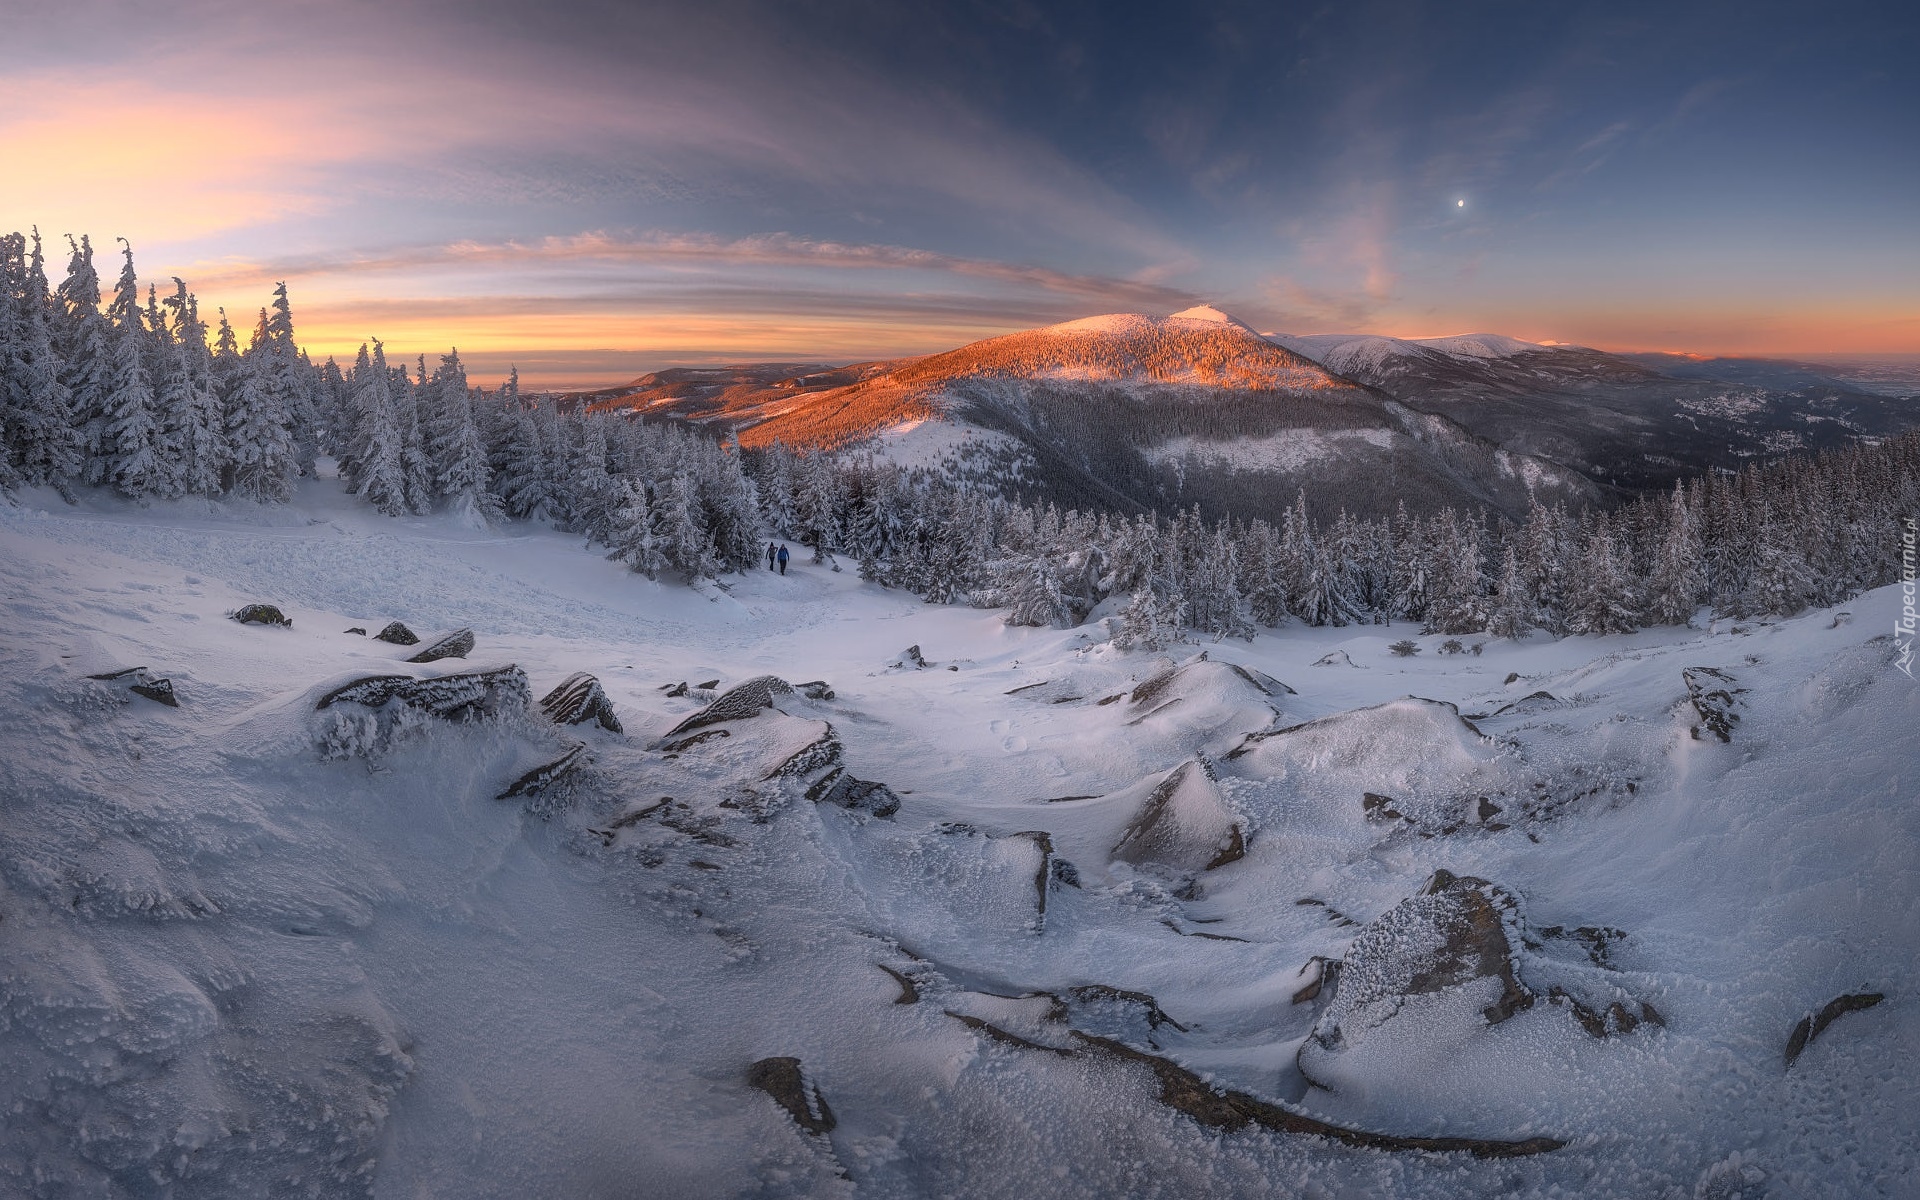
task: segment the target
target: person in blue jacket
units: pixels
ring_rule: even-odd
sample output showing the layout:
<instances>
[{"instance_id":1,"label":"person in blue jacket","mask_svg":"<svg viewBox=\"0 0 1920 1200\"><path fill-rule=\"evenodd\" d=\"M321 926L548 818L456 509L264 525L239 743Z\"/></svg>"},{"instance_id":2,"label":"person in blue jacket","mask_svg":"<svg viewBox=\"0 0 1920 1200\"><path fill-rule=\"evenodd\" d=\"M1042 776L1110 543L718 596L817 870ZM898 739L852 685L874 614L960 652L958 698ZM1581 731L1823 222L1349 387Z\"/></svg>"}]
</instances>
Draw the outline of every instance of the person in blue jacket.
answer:
<instances>
[{"instance_id":1,"label":"person in blue jacket","mask_svg":"<svg viewBox=\"0 0 1920 1200\"><path fill-rule=\"evenodd\" d=\"M777 554L777 559L779 571L782 576L785 575L790 555L788 547L784 544L780 544Z\"/></svg>"}]
</instances>

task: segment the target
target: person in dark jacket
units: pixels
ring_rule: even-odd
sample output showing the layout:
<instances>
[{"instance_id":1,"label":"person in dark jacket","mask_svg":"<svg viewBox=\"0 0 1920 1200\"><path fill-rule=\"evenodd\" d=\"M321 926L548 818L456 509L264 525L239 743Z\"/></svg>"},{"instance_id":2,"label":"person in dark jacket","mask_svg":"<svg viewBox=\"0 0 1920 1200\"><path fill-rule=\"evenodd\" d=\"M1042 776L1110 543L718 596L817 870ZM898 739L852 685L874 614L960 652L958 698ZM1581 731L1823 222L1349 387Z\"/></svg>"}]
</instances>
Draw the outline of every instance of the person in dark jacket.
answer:
<instances>
[{"instance_id":1,"label":"person in dark jacket","mask_svg":"<svg viewBox=\"0 0 1920 1200\"><path fill-rule=\"evenodd\" d=\"M770 542L767 548L766 554L767 562L767 569L771 570L775 570L776 551L776 547L774 543Z\"/></svg>"},{"instance_id":2,"label":"person in dark jacket","mask_svg":"<svg viewBox=\"0 0 1920 1200\"><path fill-rule=\"evenodd\" d=\"M781 575L785 575L790 555L788 548L785 544L781 544L778 549L777 556L778 567Z\"/></svg>"}]
</instances>

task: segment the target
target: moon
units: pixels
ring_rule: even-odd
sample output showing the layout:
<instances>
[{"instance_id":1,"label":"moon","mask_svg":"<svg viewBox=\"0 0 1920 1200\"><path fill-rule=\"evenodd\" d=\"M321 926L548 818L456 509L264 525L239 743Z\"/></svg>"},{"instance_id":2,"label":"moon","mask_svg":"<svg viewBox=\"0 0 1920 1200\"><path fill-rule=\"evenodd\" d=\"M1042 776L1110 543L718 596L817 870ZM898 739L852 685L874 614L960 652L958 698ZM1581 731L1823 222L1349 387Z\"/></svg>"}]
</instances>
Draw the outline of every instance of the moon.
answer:
<instances>
[{"instance_id":1,"label":"moon","mask_svg":"<svg viewBox=\"0 0 1920 1200\"><path fill-rule=\"evenodd\" d=\"M1459 199L1455 202L1457 207L1464 208L1465 204L1465 199Z\"/></svg>"}]
</instances>

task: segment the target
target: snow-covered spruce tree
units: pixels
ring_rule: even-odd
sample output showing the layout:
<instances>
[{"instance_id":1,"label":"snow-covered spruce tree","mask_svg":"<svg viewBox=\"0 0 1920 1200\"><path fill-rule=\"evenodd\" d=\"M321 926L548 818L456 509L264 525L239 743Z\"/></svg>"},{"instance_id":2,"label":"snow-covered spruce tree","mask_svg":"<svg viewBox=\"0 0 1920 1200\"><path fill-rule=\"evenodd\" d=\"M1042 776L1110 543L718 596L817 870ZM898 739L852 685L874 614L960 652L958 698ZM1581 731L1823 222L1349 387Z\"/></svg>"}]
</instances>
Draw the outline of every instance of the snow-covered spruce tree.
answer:
<instances>
[{"instance_id":1,"label":"snow-covered spruce tree","mask_svg":"<svg viewBox=\"0 0 1920 1200\"><path fill-rule=\"evenodd\" d=\"M473 399L456 349L444 357L431 383L436 394L434 435L431 443L434 472L433 488L445 508L470 523L485 525L501 516L499 503L490 490L491 472L486 443L476 418Z\"/></svg>"},{"instance_id":2,"label":"snow-covered spruce tree","mask_svg":"<svg viewBox=\"0 0 1920 1200\"><path fill-rule=\"evenodd\" d=\"M799 506L796 494L796 459L784 445L775 442L764 455L765 473L760 484L760 492L767 522L772 535L778 538L792 537L799 526Z\"/></svg>"},{"instance_id":3,"label":"snow-covered spruce tree","mask_svg":"<svg viewBox=\"0 0 1920 1200\"><path fill-rule=\"evenodd\" d=\"M178 323L168 317L173 308L171 296L164 310L158 299L156 287L148 284L145 316L147 331L147 370L153 388L157 426L156 451L166 468L167 485L160 495L176 497L186 493L188 423L191 406L186 403L189 388L185 363L181 354Z\"/></svg>"},{"instance_id":4,"label":"snow-covered spruce tree","mask_svg":"<svg viewBox=\"0 0 1920 1200\"><path fill-rule=\"evenodd\" d=\"M51 485L66 493L69 483L78 478L83 470L82 439L76 427L69 394L62 378L64 367L54 346L54 329L60 313L48 288L40 237L35 229L30 244L20 239L15 248L23 252L11 272L12 282L7 290L16 319L13 345L5 366L5 385L0 401L9 410L7 451L20 481L30 485Z\"/></svg>"},{"instance_id":5,"label":"snow-covered spruce tree","mask_svg":"<svg viewBox=\"0 0 1920 1200\"><path fill-rule=\"evenodd\" d=\"M1114 645L1122 650L1135 649L1159 651L1179 640L1186 623L1186 604L1183 599L1163 597L1149 587L1143 587L1132 594L1128 605L1121 611L1113 640Z\"/></svg>"},{"instance_id":6,"label":"snow-covered spruce tree","mask_svg":"<svg viewBox=\"0 0 1920 1200\"><path fill-rule=\"evenodd\" d=\"M736 441L731 448L722 448L717 455L709 451L710 470L701 478L701 494L711 543L721 563L733 572L749 570L759 562L762 554L762 527L755 485L743 469L738 445Z\"/></svg>"},{"instance_id":7,"label":"snow-covered spruce tree","mask_svg":"<svg viewBox=\"0 0 1920 1200\"><path fill-rule=\"evenodd\" d=\"M838 518L839 494L836 475L824 455L812 455L800 461L798 473L795 516L801 540L812 547L814 564L830 561L841 543Z\"/></svg>"},{"instance_id":8,"label":"snow-covered spruce tree","mask_svg":"<svg viewBox=\"0 0 1920 1200\"><path fill-rule=\"evenodd\" d=\"M1389 552L1388 607L1389 618L1425 623L1428 615L1431 597L1431 567L1428 531L1424 523L1408 515L1403 502L1398 502L1391 522L1392 544Z\"/></svg>"},{"instance_id":9,"label":"snow-covered spruce tree","mask_svg":"<svg viewBox=\"0 0 1920 1200\"><path fill-rule=\"evenodd\" d=\"M1519 556L1513 540L1509 539L1503 547L1500 571L1485 631L1495 637L1518 639L1525 636L1535 625L1533 608L1527 585L1519 563Z\"/></svg>"},{"instance_id":10,"label":"snow-covered spruce tree","mask_svg":"<svg viewBox=\"0 0 1920 1200\"><path fill-rule=\"evenodd\" d=\"M1254 631L1247 617L1238 579L1238 553L1224 521L1215 530L1189 572L1186 593L1186 619L1193 628L1216 638L1237 637L1252 638Z\"/></svg>"},{"instance_id":11,"label":"snow-covered spruce tree","mask_svg":"<svg viewBox=\"0 0 1920 1200\"><path fill-rule=\"evenodd\" d=\"M682 471L672 476L659 497L659 527L661 538L661 550L668 564L691 579L711 579L719 573L720 564L702 522L697 487L689 474Z\"/></svg>"},{"instance_id":12,"label":"snow-covered spruce tree","mask_svg":"<svg viewBox=\"0 0 1920 1200\"><path fill-rule=\"evenodd\" d=\"M392 374L385 361L383 345L375 339L371 356L363 343L353 372L356 427L352 455L352 471L347 480L353 494L366 498L378 511L389 516L406 515L410 510L404 464L404 439L392 403Z\"/></svg>"},{"instance_id":13,"label":"snow-covered spruce tree","mask_svg":"<svg viewBox=\"0 0 1920 1200\"><path fill-rule=\"evenodd\" d=\"M212 497L220 493L229 458L223 413L205 325L199 317L196 300L177 276L175 295L166 302L172 312L173 328L172 349L174 364L162 399L163 416L180 451L180 487L185 494Z\"/></svg>"},{"instance_id":14,"label":"snow-covered spruce tree","mask_svg":"<svg viewBox=\"0 0 1920 1200\"><path fill-rule=\"evenodd\" d=\"M1773 510L1773 496L1763 496L1751 575L1740 606L1746 613L1790 615L1800 612L1812 602L1815 592L1815 583L1808 545L1802 541L1802 528L1790 512ZM1790 497L1781 496L1781 507L1785 510L1791 503Z\"/></svg>"},{"instance_id":15,"label":"snow-covered spruce tree","mask_svg":"<svg viewBox=\"0 0 1920 1200\"><path fill-rule=\"evenodd\" d=\"M1570 602L1567 617L1567 631L1576 634L1632 633L1637 627L1637 596L1615 538L1612 519L1605 513L1595 513L1588 519L1576 572L1570 583Z\"/></svg>"},{"instance_id":16,"label":"snow-covered spruce tree","mask_svg":"<svg viewBox=\"0 0 1920 1200\"><path fill-rule=\"evenodd\" d=\"M106 453L108 416L107 403L113 387L113 363L109 322L99 306L101 294L89 239L84 234L78 242L68 239L72 252L67 276L59 287L54 349L65 367L62 380L68 391L80 440L81 482L94 485L107 479L109 461Z\"/></svg>"},{"instance_id":17,"label":"snow-covered spruce tree","mask_svg":"<svg viewBox=\"0 0 1920 1200\"><path fill-rule=\"evenodd\" d=\"M107 318L111 329L108 356L108 391L103 399L100 450L103 461L99 476L125 495L136 500L172 493L174 484L169 464L162 458L154 394L147 365L150 356L148 328L141 309L130 245L126 245L123 266Z\"/></svg>"},{"instance_id":18,"label":"snow-covered spruce tree","mask_svg":"<svg viewBox=\"0 0 1920 1200\"><path fill-rule=\"evenodd\" d=\"M1690 620L1701 599L1704 588L1704 553L1698 525L1681 485L1677 481L1668 504L1667 518L1647 586L1647 619L1656 624L1683 624Z\"/></svg>"},{"instance_id":19,"label":"snow-covered spruce tree","mask_svg":"<svg viewBox=\"0 0 1920 1200\"><path fill-rule=\"evenodd\" d=\"M1483 562L1478 527L1472 518L1464 518L1448 506L1429 523L1429 540L1432 556L1432 588L1424 633L1456 634L1480 632L1486 628L1487 618L1483 587Z\"/></svg>"},{"instance_id":20,"label":"snow-covered spruce tree","mask_svg":"<svg viewBox=\"0 0 1920 1200\"><path fill-rule=\"evenodd\" d=\"M654 580L667 567L667 561L662 549L657 515L643 484L629 476L615 481L621 497L610 522L608 558L625 564L633 571Z\"/></svg>"},{"instance_id":21,"label":"snow-covered spruce tree","mask_svg":"<svg viewBox=\"0 0 1920 1200\"><path fill-rule=\"evenodd\" d=\"M292 428L294 414L288 407L289 393L276 376L279 370L267 312L263 308L250 347L229 369L233 372L232 391L226 396L226 429L229 451L227 490L233 495L261 502L284 503L291 499L300 468ZM216 350L216 371L220 359Z\"/></svg>"},{"instance_id":22,"label":"snow-covered spruce tree","mask_svg":"<svg viewBox=\"0 0 1920 1200\"><path fill-rule=\"evenodd\" d=\"M293 318L285 281L277 282L269 307L264 312L253 352L261 356L262 382L270 397L271 408L282 414L290 435L294 461L299 472L311 476L320 446L320 422L314 400L314 385L311 368L297 347Z\"/></svg>"},{"instance_id":23,"label":"snow-covered spruce tree","mask_svg":"<svg viewBox=\"0 0 1920 1200\"><path fill-rule=\"evenodd\" d=\"M604 541L620 499L613 468L614 426L611 418L577 409L555 424L559 440L554 455L564 463L554 481L556 503L563 519L562 528L584 535L589 542Z\"/></svg>"},{"instance_id":24,"label":"snow-covered spruce tree","mask_svg":"<svg viewBox=\"0 0 1920 1200\"><path fill-rule=\"evenodd\" d=\"M1246 529L1241 557L1242 577L1250 618L1259 626L1271 628L1284 624L1288 617L1288 589L1279 572L1278 559L1279 542L1277 533L1267 521L1255 519Z\"/></svg>"},{"instance_id":25,"label":"snow-covered spruce tree","mask_svg":"<svg viewBox=\"0 0 1920 1200\"><path fill-rule=\"evenodd\" d=\"M1043 552L1030 551L1013 555L998 565L1002 578L995 598L1007 608L1004 618L1007 624L1019 626L1063 626L1069 623L1070 606L1050 555Z\"/></svg>"},{"instance_id":26,"label":"snow-covered spruce tree","mask_svg":"<svg viewBox=\"0 0 1920 1200\"><path fill-rule=\"evenodd\" d=\"M12 490L23 479L16 465L21 438L20 399L16 394L24 391L25 324L24 301L26 267L24 237L17 233L0 235L0 491Z\"/></svg>"},{"instance_id":27,"label":"snow-covered spruce tree","mask_svg":"<svg viewBox=\"0 0 1920 1200\"><path fill-rule=\"evenodd\" d=\"M522 402L508 416L505 423L506 436L492 457L493 485L507 515L517 519L548 520L551 515L553 490L547 450L543 442L536 409Z\"/></svg>"},{"instance_id":28,"label":"snow-covered spruce tree","mask_svg":"<svg viewBox=\"0 0 1920 1200\"><path fill-rule=\"evenodd\" d=\"M1566 584L1576 546L1568 533L1568 521L1563 508L1548 509L1535 497L1530 499L1528 517L1514 535L1518 563L1530 610L1537 624L1555 634L1566 633Z\"/></svg>"},{"instance_id":29,"label":"snow-covered spruce tree","mask_svg":"<svg viewBox=\"0 0 1920 1200\"><path fill-rule=\"evenodd\" d=\"M428 457L426 432L421 411L422 394L426 385L424 359L422 355L418 380L409 377L404 364L390 370L389 401L400 437L400 465L407 507L411 513L423 515L433 510L432 472Z\"/></svg>"},{"instance_id":30,"label":"snow-covered spruce tree","mask_svg":"<svg viewBox=\"0 0 1920 1200\"><path fill-rule=\"evenodd\" d=\"M274 397L254 358L244 356L228 401L226 432L229 446L226 491L235 496L264 503L283 503L290 500L297 471L293 442L282 414L277 412Z\"/></svg>"}]
</instances>

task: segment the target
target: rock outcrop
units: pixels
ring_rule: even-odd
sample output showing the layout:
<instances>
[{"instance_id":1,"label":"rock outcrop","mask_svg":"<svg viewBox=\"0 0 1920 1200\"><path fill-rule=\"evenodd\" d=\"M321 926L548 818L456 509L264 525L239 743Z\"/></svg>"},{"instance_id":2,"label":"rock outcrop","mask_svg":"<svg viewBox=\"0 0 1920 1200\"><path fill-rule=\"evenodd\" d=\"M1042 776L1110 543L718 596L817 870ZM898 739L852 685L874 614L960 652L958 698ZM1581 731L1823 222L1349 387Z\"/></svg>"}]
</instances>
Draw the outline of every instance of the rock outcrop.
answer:
<instances>
[{"instance_id":1,"label":"rock outcrop","mask_svg":"<svg viewBox=\"0 0 1920 1200\"><path fill-rule=\"evenodd\" d=\"M582 672L570 676L540 701L541 711L556 724L570 725L596 722L604 729L615 734L624 732L610 701L596 678L590 674Z\"/></svg>"},{"instance_id":2,"label":"rock outcrop","mask_svg":"<svg viewBox=\"0 0 1920 1200\"><path fill-rule=\"evenodd\" d=\"M447 720L464 720L516 710L525 712L531 699L526 676L516 665L491 670L424 679L400 675L369 676L341 686L323 695L316 704L316 712L346 703L379 709L393 702Z\"/></svg>"},{"instance_id":3,"label":"rock outcrop","mask_svg":"<svg viewBox=\"0 0 1920 1200\"><path fill-rule=\"evenodd\" d=\"M241 607L232 614L233 619L244 624L265 624L291 628L293 623L276 606L260 603L253 603Z\"/></svg>"},{"instance_id":4,"label":"rock outcrop","mask_svg":"<svg viewBox=\"0 0 1920 1200\"><path fill-rule=\"evenodd\" d=\"M374 639L396 645L408 646L417 644L421 639L400 621L392 621L378 633L373 635Z\"/></svg>"},{"instance_id":5,"label":"rock outcrop","mask_svg":"<svg viewBox=\"0 0 1920 1200\"><path fill-rule=\"evenodd\" d=\"M169 678L153 676L145 667L130 667L118 671L89 675L89 679L125 686L128 692L170 707L179 708L179 701Z\"/></svg>"},{"instance_id":6,"label":"rock outcrop","mask_svg":"<svg viewBox=\"0 0 1920 1200\"><path fill-rule=\"evenodd\" d=\"M725 692L704 708L686 718L665 734L662 740L670 740L691 731L725 722L750 718L773 706L773 697L777 694L792 694L794 689L788 682L775 676L760 676L746 681Z\"/></svg>"},{"instance_id":7,"label":"rock outcrop","mask_svg":"<svg viewBox=\"0 0 1920 1200\"><path fill-rule=\"evenodd\" d=\"M1790 1067L1812 1042L1830 1025L1841 1016L1854 1012L1864 1011L1880 1004L1886 997L1881 993L1859 993L1840 996L1829 1002L1817 1013L1802 1018L1790 1035L1784 1054L1785 1064Z\"/></svg>"},{"instance_id":8,"label":"rock outcrop","mask_svg":"<svg viewBox=\"0 0 1920 1200\"><path fill-rule=\"evenodd\" d=\"M770 1096L793 1120L800 1128L811 1134L822 1135L833 1131L837 1122L819 1089L806 1079L799 1059L792 1057L769 1057L753 1063L746 1074L748 1084Z\"/></svg>"},{"instance_id":9,"label":"rock outcrop","mask_svg":"<svg viewBox=\"0 0 1920 1200\"><path fill-rule=\"evenodd\" d=\"M1699 718L1699 724L1692 728L1692 736L1697 739L1702 725L1723 742L1730 742L1734 727L1740 720L1738 696L1746 690L1736 686L1734 677L1715 668L1693 667L1683 669L1683 679L1687 687L1691 704Z\"/></svg>"},{"instance_id":10,"label":"rock outcrop","mask_svg":"<svg viewBox=\"0 0 1920 1200\"><path fill-rule=\"evenodd\" d=\"M1112 850L1114 859L1136 864L1155 863L1180 871L1195 872L1210 870L1241 858L1245 852L1245 831L1239 819L1225 806L1210 767L1202 760L1190 760L1174 768L1150 792Z\"/></svg>"},{"instance_id":11,"label":"rock outcrop","mask_svg":"<svg viewBox=\"0 0 1920 1200\"><path fill-rule=\"evenodd\" d=\"M449 633L414 655L405 660L410 663L423 664L450 658L465 658L475 647L475 637L471 629L462 628Z\"/></svg>"}]
</instances>

